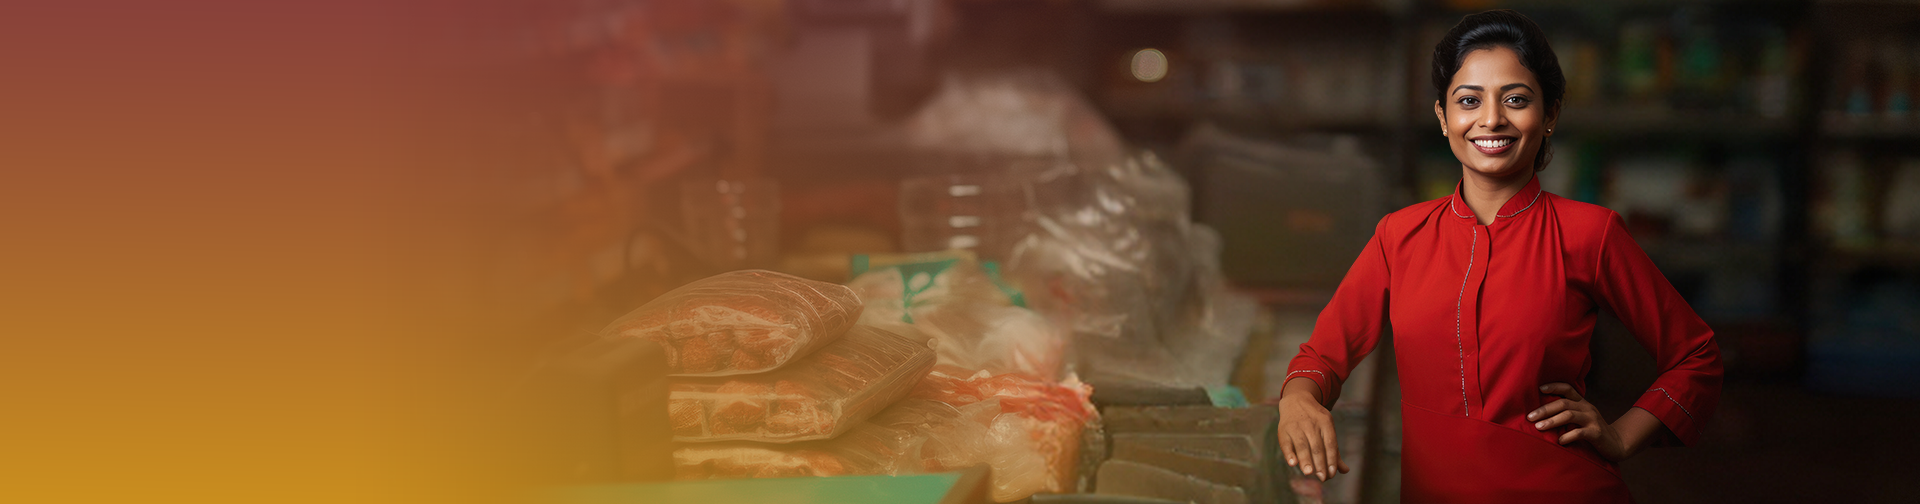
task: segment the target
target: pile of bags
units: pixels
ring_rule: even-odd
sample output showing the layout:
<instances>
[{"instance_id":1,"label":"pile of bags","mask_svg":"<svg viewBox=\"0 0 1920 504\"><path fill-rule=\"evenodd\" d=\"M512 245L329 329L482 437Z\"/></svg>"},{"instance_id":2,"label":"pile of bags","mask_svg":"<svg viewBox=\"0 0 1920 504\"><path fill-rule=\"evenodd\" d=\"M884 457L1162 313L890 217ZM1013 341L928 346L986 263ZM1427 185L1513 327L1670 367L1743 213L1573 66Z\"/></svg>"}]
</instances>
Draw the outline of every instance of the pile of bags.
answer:
<instances>
[{"instance_id":1,"label":"pile of bags","mask_svg":"<svg viewBox=\"0 0 1920 504\"><path fill-rule=\"evenodd\" d=\"M607 326L605 337L640 338L661 343L670 361L669 415L675 441L674 462L677 479L703 479L929 473L953 471L981 464L990 465L996 501L1015 501L1039 492L1073 492L1081 429L1097 414L1089 400L1091 388L1072 379L1055 381L1063 349L1044 319L1011 302L1018 297L998 288L977 262L955 260L939 273L940 289L915 289L917 304L907 301L905 284L888 288L885 279L918 278L897 266L882 267L854 283L870 296L864 299L853 288L765 271L737 271L701 280L661 296Z\"/></svg>"}]
</instances>

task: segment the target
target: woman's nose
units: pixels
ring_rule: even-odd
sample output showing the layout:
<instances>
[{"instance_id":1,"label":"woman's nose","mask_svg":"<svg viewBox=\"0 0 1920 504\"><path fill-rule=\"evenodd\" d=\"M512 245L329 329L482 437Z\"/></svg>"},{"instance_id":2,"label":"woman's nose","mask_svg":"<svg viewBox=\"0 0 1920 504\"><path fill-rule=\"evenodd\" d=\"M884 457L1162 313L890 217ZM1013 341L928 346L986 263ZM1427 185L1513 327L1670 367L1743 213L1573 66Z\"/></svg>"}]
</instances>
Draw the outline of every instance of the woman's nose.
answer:
<instances>
[{"instance_id":1,"label":"woman's nose","mask_svg":"<svg viewBox=\"0 0 1920 504\"><path fill-rule=\"evenodd\" d=\"M1484 107L1478 125L1486 129L1494 129L1505 123L1502 107Z\"/></svg>"}]
</instances>

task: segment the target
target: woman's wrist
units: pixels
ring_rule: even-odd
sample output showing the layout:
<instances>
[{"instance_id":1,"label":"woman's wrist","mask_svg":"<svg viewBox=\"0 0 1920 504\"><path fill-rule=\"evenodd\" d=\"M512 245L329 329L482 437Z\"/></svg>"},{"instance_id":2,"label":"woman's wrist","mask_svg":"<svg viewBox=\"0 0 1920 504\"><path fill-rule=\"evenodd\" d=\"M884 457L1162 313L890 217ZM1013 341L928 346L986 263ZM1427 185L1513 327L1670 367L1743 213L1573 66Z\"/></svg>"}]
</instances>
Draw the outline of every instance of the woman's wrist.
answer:
<instances>
[{"instance_id":1,"label":"woman's wrist","mask_svg":"<svg viewBox=\"0 0 1920 504\"><path fill-rule=\"evenodd\" d=\"M1308 401L1315 404L1324 405L1323 399L1319 384L1310 378L1302 376L1296 376L1284 382L1280 401Z\"/></svg>"}]
</instances>

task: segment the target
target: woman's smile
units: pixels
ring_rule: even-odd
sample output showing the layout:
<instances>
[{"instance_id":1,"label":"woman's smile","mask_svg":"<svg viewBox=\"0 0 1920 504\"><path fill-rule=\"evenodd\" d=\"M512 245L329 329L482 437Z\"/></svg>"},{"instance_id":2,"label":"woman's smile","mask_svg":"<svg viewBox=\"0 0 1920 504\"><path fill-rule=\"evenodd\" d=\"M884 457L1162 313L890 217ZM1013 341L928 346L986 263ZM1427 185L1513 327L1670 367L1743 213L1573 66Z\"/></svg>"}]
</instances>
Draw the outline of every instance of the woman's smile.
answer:
<instances>
[{"instance_id":1,"label":"woman's smile","mask_svg":"<svg viewBox=\"0 0 1920 504\"><path fill-rule=\"evenodd\" d=\"M1472 138L1471 142L1480 153L1491 156L1496 156L1504 154L1510 151L1517 142L1515 137L1506 135L1485 135Z\"/></svg>"}]
</instances>

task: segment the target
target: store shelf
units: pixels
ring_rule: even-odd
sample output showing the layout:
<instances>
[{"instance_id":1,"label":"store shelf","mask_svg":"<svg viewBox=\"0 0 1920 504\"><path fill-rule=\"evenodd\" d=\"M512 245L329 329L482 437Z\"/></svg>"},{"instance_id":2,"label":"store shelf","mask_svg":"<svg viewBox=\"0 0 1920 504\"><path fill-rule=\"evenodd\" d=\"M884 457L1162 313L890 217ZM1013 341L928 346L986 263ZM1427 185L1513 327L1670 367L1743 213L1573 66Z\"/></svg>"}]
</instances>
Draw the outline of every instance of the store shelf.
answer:
<instances>
[{"instance_id":1,"label":"store shelf","mask_svg":"<svg viewBox=\"0 0 1920 504\"><path fill-rule=\"evenodd\" d=\"M1865 248L1853 248L1835 247L1824 250L1818 263L1825 269L1840 271L1851 271L1866 268L1879 268L1909 272L1920 272L1920 243L1904 242L1888 242Z\"/></svg>"},{"instance_id":2,"label":"store shelf","mask_svg":"<svg viewBox=\"0 0 1920 504\"><path fill-rule=\"evenodd\" d=\"M1791 134L1795 129L1788 117L1766 117L1751 113L1716 111L1685 111L1653 106L1623 106L1607 104L1569 105L1559 122L1558 131L1576 134L1582 133L1613 136L1680 135L1710 137L1781 136Z\"/></svg>"},{"instance_id":3,"label":"store shelf","mask_svg":"<svg viewBox=\"0 0 1920 504\"><path fill-rule=\"evenodd\" d=\"M1904 120L1890 120L1875 116L1856 116L1835 112L1828 112L1821 117L1820 135L1824 137L1844 139L1879 140L1897 140L1920 139L1920 116Z\"/></svg>"},{"instance_id":4,"label":"store shelf","mask_svg":"<svg viewBox=\"0 0 1920 504\"><path fill-rule=\"evenodd\" d=\"M1412 3L1408 1L1382 0L1097 0L1097 4L1103 11L1118 13L1159 13L1192 14L1229 13L1239 14L1267 12L1280 13L1354 13L1390 15L1403 11Z\"/></svg>"}]
</instances>

